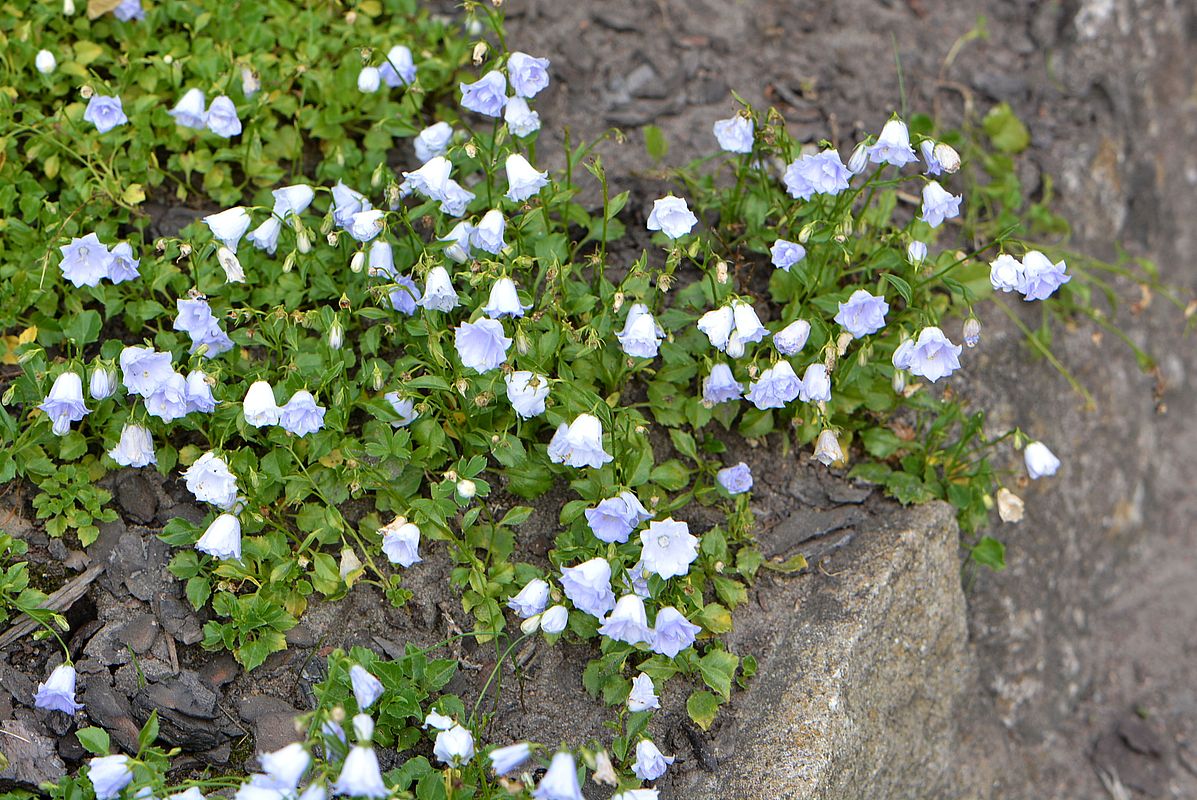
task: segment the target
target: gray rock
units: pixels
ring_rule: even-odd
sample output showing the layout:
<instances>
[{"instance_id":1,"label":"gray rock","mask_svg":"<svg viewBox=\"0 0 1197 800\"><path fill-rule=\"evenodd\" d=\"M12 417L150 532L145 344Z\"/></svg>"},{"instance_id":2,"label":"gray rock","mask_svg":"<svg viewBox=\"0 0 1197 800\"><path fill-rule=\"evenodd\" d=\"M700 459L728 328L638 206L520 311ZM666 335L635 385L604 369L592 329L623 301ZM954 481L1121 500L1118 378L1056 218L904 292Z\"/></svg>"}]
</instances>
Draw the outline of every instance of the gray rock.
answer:
<instances>
[{"instance_id":1,"label":"gray rock","mask_svg":"<svg viewBox=\"0 0 1197 800\"><path fill-rule=\"evenodd\" d=\"M300 739L299 735L295 729L295 715L291 713L272 713L264 715L257 719L253 725L256 752L272 752Z\"/></svg>"},{"instance_id":2,"label":"gray rock","mask_svg":"<svg viewBox=\"0 0 1197 800\"><path fill-rule=\"evenodd\" d=\"M128 470L116 486L116 499L128 519L138 524L148 524L154 520L158 506L157 494L154 486L136 470Z\"/></svg>"},{"instance_id":3,"label":"gray rock","mask_svg":"<svg viewBox=\"0 0 1197 800\"><path fill-rule=\"evenodd\" d=\"M0 772L0 782L9 781L35 788L44 782L56 782L66 774L65 765L55 749L55 741L29 720L7 719L0 723L3 741L2 751L8 762L7 768Z\"/></svg>"},{"instance_id":4,"label":"gray rock","mask_svg":"<svg viewBox=\"0 0 1197 800\"><path fill-rule=\"evenodd\" d=\"M116 641L131 648L136 654L141 655L149 652L159 634L160 628L158 622L151 614L137 614L119 629L116 635Z\"/></svg>"}]
</instances>

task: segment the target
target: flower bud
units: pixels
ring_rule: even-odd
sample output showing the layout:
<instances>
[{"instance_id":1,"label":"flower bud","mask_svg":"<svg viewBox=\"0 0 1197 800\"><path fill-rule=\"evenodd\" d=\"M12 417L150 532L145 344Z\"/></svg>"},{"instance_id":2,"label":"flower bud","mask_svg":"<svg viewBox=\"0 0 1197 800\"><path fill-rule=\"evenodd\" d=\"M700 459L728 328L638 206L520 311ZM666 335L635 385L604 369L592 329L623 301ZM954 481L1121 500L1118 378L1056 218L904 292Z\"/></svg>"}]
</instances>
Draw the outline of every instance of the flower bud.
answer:
<instances>
[{"instance_id":1,"label":"flower bud","mask_svg":"<svg viewBox=\"0 0 1197 800\"><path fill-rule=\"evenodd\" d=\"M908 245L907 252L907 258L910 263L915 266L920 266L927 257L928 249L926 244L920 241L913 241Z\"/></svg>"},{"instance_id":2,"label":"flower bud","mask_svg":"<svg viewBox=\"0 0 1197 800\"><path fill-rule=\"evenodd\" d=\"M374 189L380 187L385 177L385 162L380 162L371 174L371 185Z\"/></svg>"},{"instance_id":3,"label":"flower bud","mask_svg":"<svg viewBox=\"0 0 1197 800\"><path fill-rule=\"evenodd\" d=\"M297 254L293 251L288 254L284 260L282 268L284 273L288 273L293 270L297 259Z\"/></svg>"},{"instance_id":4,"label":"flower bud","mask_svg":"<svg viewBox=\"0 0 1197 800\"><path fill-rule=\"evenodd\" d=\"M996 497L999 516L1003 522L1016 523L1022 520L1024 513L1024 503L1018 496L1004 487L998 490Z\"/></svg>"},{"instance_id":5,"label":"flower bud","mask_svg":"<svg viewBox=\"0 0 1197 800\"><path fill-rule=\"evenodd\" d=\"M339 574L342 580L349 586L353 584L363 568L363 564L352 548L347 547L342 550L339 566Z\"/></svg>"},{"instance_id":6,"label":"flower bud","mask_svg":"<svg viewBox=\"0 0 1197 800\"><path fill-rule=\"evenodd\" d=\"M729 269L726 261L721 260L716 263L716 279L719 284L727 284L729 277Z\"/></svg>"},{"instance_id":7,"label":"flower bud","mask_svg":"<svg viewBox=\"0 0 1197 800\"><path fill-rule=\"evenodd\" d=\"M64 0L63 7L63 12L65 16L71 16L75 14L76 9L75 5L74 0Z\"/></svg>"},{"instance_id":8,"label":"flower bud","mask_svg":"<svg viewBox=\"0 0 1197 800\"><path fill-rule=\"evenodd\" d=\"M93 399L102 400L112 396L118 379L114 370L97 364L91 374L89 384L90 393Z\"/></svg>"},{"instance_id":9,"label":"flower bud","mask_svg":"<svg viewBox=\"0 0 1197 800\"><path fill-rule=\"evenodd\" d=\"M373 365L372 378L372 385L375 391L381 391L384 384L384 378L380 368L377 363Z\"/></svg>"},{"instance_id":10,"label":"flower bud","mask_svg":"<svg viewBox=\"0 0 1197 800\"><path fill-rule=\"evenodd\" d=\"M933 151L934 159L939 162L942 169L945 173L954 173L958 171L961 165L961 160L957 151L948 144L940 142L935 145Z\"/></svg>"},{"instance_id":11,"label":"flower bud","mask_svg":"<svg viewBox=\"0 0 1197 800\"><path fill-rule=\"evenodd\" d=\"M906 387L906 374L904 370L895 370L891 382L893 390L896 394L903 394Z\"/></svg>"},{"instance_id":12,"label":"flower bud","mask_svg":"<svg viewBox=\"0 0 1197 800\"><path fill-rule=\"evenodd\" d=\"M819 434L813 458L826 466L844 461L844 455L835 433L830 429L825 429Z\"/></svg>"},{"instance_id":13,"label":"flower bud","mask_svg":"<svg viewBox=\"0 0 1197 800\"><path fill-rule=\"evenodd\" d=\"M477 487L474 481L467 479L460 479L456 485L456 490L459 496L467 500L473 499L477 492Z\"/></svg>"},{"instance_id":14,"label":"flower bud","mask_svg":"<svg viewBox=\"0 0 1197 800\"><path fill-rule=\"evenodd\" d=\"M865 142L861 142L856 146L851 155L847 165L849 172L856 176L863 173L867 166L868 162L868 156L867 147Z\"/></svg>"},{"instance_id":15,"label":"flower bud","mask_svg":"<svg viewBox=\"0 0 1197 800\"><path fill-rule=\"evenodd\" d=\"M297 248L300 253L305 254L309 253L312 248L312 241L306 229L301 229L297 231Z\"/></svg>"},{"instance_id":16,"label":"flower bud","mask_svg":"<svg viewBox=\"0 0 1197 800\"><path fill-rule=\"evenodd\" d=\"M473 64L478 67L482 62L488 49L488 43L484 40L479 40L473 49L472 56Z\"/></svg>"},{"instance_id":17,"label":"flower bud","mask_svg":"<svg viewBox=\"0 0 1197 800\"><path fill-rule=\"evenodd\" d=\"M365 252L360 250L355 252L351 259L350 266L351 271L355 273L359 273L363 270L365 262Z\"/></svg>"},{"instance_id":18,"label":"flower bud","mask_svg":"<svg viewBox=\"0 0 1197 800\"><path fill-rule=\"evenodd\" d=\"M57 66L57 62L55 56L48 50L43 49L38 52L35 58L35 67L41 74L46 75L53 73Z\"/></svg>"},{"instance_id":19,"label":"flower bud","mask_svg":"<svg viewBox=\"0 0 1197 800\"><path fill-rule=\"evenodd\" d=\"M353 717L352 723L355 735L359 743L365 743L371 741L374 730L374 723L371 717L367 714L359 713Z\"/></svg>"},{"instance_id":20,"label":"flower bud","mask_svg":"<svg viewBox=\"0 0 1197 800\"><path fill-rule=\"evenodd\" d=\"M801 228L798 235L798 242L801 244L806 244L813 232L814 226L814 222L808 223Z\"/></svg>"},{"instance_id":21,"label":"flower bud","mask_svg":"<svg viewBox=\"0 0 1197 800\"><path fill-rule=\"evenodd\" d=\"M330 348L334 350L340 350L343 344L344 330L339 320L335 320L328 333L328 343Z\"/></svg>"},{"instance_id":22,"label":"flower bud","mask_svg":"<svg viewBox=\"0 0 1197 800\"><path fill-rule=\"evenodd\" d=\"M963 339L966 346L970 348L974 347L979 343L981 332L981 324L976 317L971 316L964 322L963 329Z\"/></svg>"},{"instance_id":23,"label":"flower bud","mask_svg":"<svg viewBox=\"0 0 1197 800\"><path fill-rule=\"evenodd\" d=\"M537 614L523 620L520 625L521 632L526 635L533 633L540 627L541 615Z\"/></svg>"}]
</instances>

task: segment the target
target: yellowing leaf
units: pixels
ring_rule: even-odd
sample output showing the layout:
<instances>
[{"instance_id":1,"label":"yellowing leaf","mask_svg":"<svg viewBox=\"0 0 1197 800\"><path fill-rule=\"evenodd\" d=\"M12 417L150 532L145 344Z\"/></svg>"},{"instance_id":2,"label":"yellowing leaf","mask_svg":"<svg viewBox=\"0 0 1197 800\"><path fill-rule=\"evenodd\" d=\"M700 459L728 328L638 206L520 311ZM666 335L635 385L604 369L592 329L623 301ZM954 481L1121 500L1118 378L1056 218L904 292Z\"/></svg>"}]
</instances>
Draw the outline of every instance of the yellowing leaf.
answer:
<instances>
[{"instance_id":1,"label":"yellowing leaf","mask_svg":"<svg viewBox=\"0 0 1197 800\"><path fill-rule=\"evenodd\" d=\"M80 41L75 43L74 47L75 55L75 61L82 65L86 65L90 64L99 58L105 52L99 44L88 41Z\"/></svg>"},{"instance_id":2,"label":"yellowing leaf","mask_svg":"<svg viewBox=\"0 0 1197 800\"><path fill-rule=\"evenodd\" d=\"M96 19L104 14L112 11L120 5L121 0L88 0L87 11L89 19Z\"/></svg>"},{"instance_id":3,"label":"yellowing leaf","mask_svg":"<svg viewBox=\"0 0 1197 800\"><path fill-rule=\"evenodd\" d=\"M129 205L134 206L139 204L145 201L146 197L142 184L134 183L126 187L122 195L122 199Z\"/></svg>"},{"instance_id":4,"label":"yellowing leaf","mask_svg":"<svg viewBox=\"0 0 1197 800\"><path fill-rule=\"evenodd\" d=\"M14 365L18 363L16 352L18 346L36 341L38 330L36 326L31 326L23 331L18 336L7 335L3 337L6 348L4 354L0 359L0 363L7 365Z\"/></svg>"}]
</instances>

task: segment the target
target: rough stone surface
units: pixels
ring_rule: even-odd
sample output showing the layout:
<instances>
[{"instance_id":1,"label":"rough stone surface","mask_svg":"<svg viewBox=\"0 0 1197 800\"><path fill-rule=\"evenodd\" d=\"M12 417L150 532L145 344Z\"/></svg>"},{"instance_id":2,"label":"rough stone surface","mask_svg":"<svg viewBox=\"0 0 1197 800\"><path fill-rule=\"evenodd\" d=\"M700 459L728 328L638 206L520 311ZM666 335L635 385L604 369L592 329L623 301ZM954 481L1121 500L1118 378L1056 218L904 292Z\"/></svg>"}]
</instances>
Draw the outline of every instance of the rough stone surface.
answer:
<instances>
[{"instance_id":1,"label":"rough stone surface","mask_svg":"<svg viewBox=\"0 0 1197 800\"><path fill-rule=\"evenodd\" d=\"M43 782L56 781L66 774L65 766L55 749L54 739L41 733L33 721L21 719L6 719L0 725L0 737L4 739L2 749L9 766L0 773L0 783L9 782L20 784L27 788L35 788Z\"/></svg>"}]
</instances>

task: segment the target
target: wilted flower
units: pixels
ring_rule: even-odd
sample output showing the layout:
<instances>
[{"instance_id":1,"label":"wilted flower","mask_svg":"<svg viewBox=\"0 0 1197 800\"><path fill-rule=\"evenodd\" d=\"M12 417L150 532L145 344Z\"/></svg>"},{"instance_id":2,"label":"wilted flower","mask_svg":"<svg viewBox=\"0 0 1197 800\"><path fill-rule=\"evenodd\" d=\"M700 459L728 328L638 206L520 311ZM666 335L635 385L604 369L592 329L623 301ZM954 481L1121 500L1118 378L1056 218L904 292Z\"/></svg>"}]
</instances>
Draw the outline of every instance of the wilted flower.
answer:
<instances>
[{"instance_id":1,"label":"wilted flower","mask_svg":"<svg viewBox=\"0 0 1197 800\"><path fill-rule=\"evenodd\" d=\"M326 409L318 405L311 393L306 390L300 390L295 392L285 405L279 409L278 423L284 430L297 436L305 436L320 430L323 426Z\"/></svg>"},{"instance_id":2,"label":"wilted flower","mask_svg":"<svg viewBox=\"0 0 1197 800\"><path fill-rule=\"evenodd\" d=\"M936 181L929 181L922 190L923 206L921 219L933 228L938 227L944 220L959 216L959 207L963 196L950 194Z\"/></svg>"},{"instance_id":3,"label":"wilted flower","mask_svg":"<svg viewBox=\"0 0 1197 800\"><path fill-rule=\"evenodd\" d=\"M1032 479L1038 479L1042 477L1055 475L1060 465L1060 461L1047 446L1040 442L1032 442L1027 445L1024 451L1024 459L1027 472Z\"/></svg>"},{"instance_id":4,"label":"wilted flower","mask_svg":"<svg viewBox=\"0 0 1197 800\"><path fill-rule=\"evenodd\" d=\"M770 249L772 263L775 267L787 271L795 264L804 259L806 251L802 245L783 239L777 239Z\"/></svg>"},{"instance_id":5,"label":"wilted flower","mask_svg":"<svg viewBox=\"0 0 1197 800\"><path fill-rule=\"evenodd\" d=\"M787 192L796 199L808 200L815 194L837 195L848 188L851 174L842 161L837 151L833 149L828 149L819 153L803 155L788 166L783 177Z\"/></svg>"},{"instance_id":6,"label":"wilted flower","mask_svg":"<svg viewBox=\"0 0 1197 800\"><path fill-rule=\"evenodd\" d=\"M531 135L540 129L541 125L538 113L530 108L527 102L524 98L516 96L509 99L504 112L504 119L510 132L514 137L521 138Z\"/></svg>"},{"instance_id":7,"label":"wilted flower","mask_svg":"<svg viewBox=\"0 0 1197 800\"><path fill-rule=\"evenodd\" d=\"M54 55L48 50L42 49L35 55L35 67L41 74L46 75L53 73L57 65L57 61Z\"/></svg>"},{"instance_id":8,"label":"wilted flower","mask_svg":"<svg viewBox=\"0 0 1197 800\"><path fill-rule=\"evenodd\" d=\"M615 607L615 597L610 585L611 571L610 565L604 558L596 557L574 567L562 568L560 581L563 592L576 608L597 618L601 619Z\"/></svg>"},{"instance_id":9,"label":"wilted flower","mask_svg":"<svg viewBox=\"0 0 1197 800\"><path fill-rule=\"evenodd\" d=\"M687 523L667 517L663 520L655 520L639 534L643 546L641 557L646 572L657 575L665 579L686 574L690 565L697 557L698 538L690 534Z\"/></svg>"},{"instance_id":10,"label":"wilted flower","mask_svg":"<svg viewBox=\"0 0 1197 800\"><path fill-rule=\"evenodd\" d=\"M334 793L347 796L372 798L370 800L381 800L390 794L383 780L375 752L370 746L356 745L350 751L344 762L340 773L332 788Z\"/></svg>"},{"instance_id":11,"label":"wilted flower","mask_svg":"<svg viewBox=\"0 0 1197 800\"><path fill-rule=\"evenodd\" d=\"M723 151L742 154L751 153L753 146L754 123L751 119L740 114L736 114L730 118L719 120L713 124L713 133Z\"/></svg>"},{"instance_id":12,"label":"wilted flower","mask_svg":"<svg viewBox=\"0 0 1197 800\"><path fill-rule=\"evenodd\" d=\"M885 326L885 316L890 308L883 296L876 296L863 289L854 291L847 302L839 302L839 311L833 320L839 324L856 339L876 332Z\"/></svg>"},{"instance_id":13,"label":"wilted flower","mask_svg":"<svg viewBox=\"0 0 1197 800\"><path fill-rule=\"evenodd\" d=\"M601 541L622 543L627 542L631 532L640 524L652 516L631 491L624 491L615 497L604 499L592 508L586 509L584 513L593 534Z\"/></svg>"},{"instance_id":14,"label":"wilted flower","mask_svg":"<svg viewBox=\"0 0 1197 800\"><path fill-rule=\"evenodd\" d=\"M753 478L750 467L743 461L733 466L722 468L717 472L716 481L730 494L735 495L747 492L753 487Z\"/></svg>"},{"instance_id":15,"label":"wilted flower","mask_svg":"<svg viewBox=\"0 0 1197 800\"><path fill-rule=\"evenodd\" d=\"M169 113L175 120L178 125L194 129L203 129L206 125L207 113L205 109L206 101L203 91L197 88L193 88L188 90Z\"/></svg>"},{"instance_id":16,"label":"wilted flower","mask_svg":"<svg viewBox=\"0 0 1197 800\"><path fill-rule=\"evenodd\" d=\"M469 763L475 754L475 749L473 737L470 731L459 725L454 725L452 728L439 732L434 743L434 754L437 759L448 766L459 767Z\"/></svg>"},{"instance_id":17,"label":"wilted flower","mask_svg":"<svg viewBox=\"0 0 1197 800\"><path fill-rule=\"evenodd\" d=\"M243 414L247 423L256 427L275 425L279 423L281 409L277 406L272 388L268 382L261 380L254 382L249 388L243 401Z\"/></svg>"},{"instance_id":18,"label":"wilted flower","mask_svg":"<svg viewBox=\"0 0 1197 800\"><path fill-rule=\"evenodd\" d=\"M242 124L238 117L234 103L229 97L222 95L212 100L208 110L206 122L208 129L217 135L226 139L238 135L242 132Z\"/></svg>"},{"instance_id":19,"label":"wilted flower","mask_svg":"<svg viewBox=\"0 0 1197 800\"><path fill-rule=\"evenodd\" d=\"M493 771L499 775L505 775L517 769L527 762L531 756L531 746L526 742L521 742L508 746L494 749L488 755Z\"/></svg>"},{"instance_id":20,"label":"wilted flower","mask_svg":"<svg viewBox=\"0 0 1197 800\"><path fill-rule=\"evenodd\" d=\"M39 683L34 698L34 704L36 708L61 712L72 715L83 708L83 704L76 702L76 672L74 666L68 663L64 663L55 668L45 682Z\"/></svg>"},{"instance_id":21,"label":"wilted flower","mask_svg":"<svg viewBox=\"0 0 1197 800\"><path fill-rule=\"evenodd\" d=\"M830 429L824 429L818 437L813 458L826 466L844 461L844 455L835 433Z\"/></svg>"},{"instance_id":22,"label":"wilted flower","mask_svg":"<svg viewBox=\"0 0 1197 800\"><path fill-rule=\"evenodd\" d=\"M690 233L698 219L689 209L686 200L671 195L655 200L647 221L647 229L651 231L661 231L669 238L675 240Z\"/></svg>"},{"instance_id":23,"label":"wilted flower","mask_svg":"<svg viewBox=\"0 0 1197 800\"><path fill-rule=\"evenodd\" d=\"M642 672L633 679L631 689L626 702L627 707L630 712L637 712L660 708L660 703L655 691L654 684L650 676Z\"/></svg>"},{"instance_id":24,"label":"wilted flower","mask_svg":"<svg viewBox=\"0 0 1197 800\"><path fill-rule=\"evenodd\" d=\"M876 143L868 148L869 160L876 165L886 163L900 167L918 160L910 142L909 132L905 123L897 119L892 119L886 122Z\"/></svg>"},{"instance_id":25,"label":"wilted flower","mask_svg":"<svg viewBox=\"0 0 1197 800\"><path fill-rule=\"evenodd\" d=\"M113 800L133 780L133 774L128 764L128 757L120 754L89 759L88 765L88 777L92 784L97 800Z\"/></svg>"},{"instance_id":26,"label":"wilted flower","mask_svg":"<svg viewBox=\"0 0 1197 800\"><path fill-rule=\"evenodd\" d=\"M84 120L93 124L101 134L105 133L116 127L127 123L128 119L123 110L122 103L119 97L93 94L89 100L83 116Z\"/></svg>"},{"instance_id":27,"label":"wilted flower","mask_svg":"<svg viewBox=\"0 0 1197 800\"><path fill-rule=\"evenodd\" d=\"M442 155L446 152L454 132L450 124L442 121L425 128L415 137L413 144L417 158L424 164L433 158Z\"/></svg>"},{"instance_id":28,"label":"wilted flower","mask_svg":"<svg viewBox=\"0 0 1197 800\"><path fill-rule=\"evenodd\" d=\"M670 605L659 610L656 617L652 645L652 650L669 658L674 658L682 651L692 646L701 628L688 621L681 612Z\"/></svg>"},{"instance_id":29,"label":"wilted flower","mask_svg":"<svg viewBox=\"0 0 1197 800\"><path fill-rule=\"evenodd\" d=\"M410 49L406 46L396 45L389 49L384 63L380 65L379 72L382 80L391 88L410 85L415 79L417 71Z\"/></svg>"},{"instance_id":30,"label":"wilted flower","mask_svg":"<svg viewBox=\"0 0 1197 800\"><path fill-rule=\"evenodd\" d=\"M353 664L350 669L350 676L351 686L357 705L360 710L368 709L384 692L383 683L359 664Z\"/></svg>"},{"instance_id":31,"label":"wilted flower","mask_svg":"<svg viewBox=\"0 0 1197 800\"><path fill-rule=\"evenodd\" d=\"M526 584L521 591L508 600L507 605L520 617L524 619L540 614L545 610L550 592L549 584L541 579L533 579Z\"/></svg>"},{"instance_id":32,"label":"wilted flower","mask_svg":"<svg viewBox=\"0 0 1197 800\"><path fill-rule=\"evenodd\" d=\"M217 251L217 256L218 262L224 271L226 276L226 283L241 283L245 282L245 274L241 264L234 251L224 246L220 246Z\"/></svg>"},{"instance_id":33,"label":"wilted flower","mask_svg":"<svg viewBox=\"0 0 1197 800\"><path fill-rule=\"evenodd\" d=\"M216 517L195 545L196 550L223 560L239 560L241 556L241 526L237 517L229 513L225 513Z\"/></svg>"},{"instance_id":34,"label":"wilted flower","mask_svg":"<svg viewBox=\"0 0 1197 800\"><path fill-rule=\"evenodd\" d=\"M507 398L520 418L529 419L543 413L545 409L545 401L549 393L549 384L546 376L524 370L519 370L504 376Z\"/></svg>"},{"instance_id":35,"label":"wilted flower","mask_svg":"<svg viewBox=\"0 0 1197 800\"><path fill-rule=\"evenodd\" d=\"M629 594L620 598L612 611L597 631L611 639L631 644L646 643L651 641L652 633L648 626L646 612L643 599L635 594Z\"/></svg>"},{"instance_id":36,"label":"wilted flower","mask_svg":"<svg viewBox=\"0 0 1197 800\"><path fill-rule=\"evenodd\" d=\"M575 758L565 750L555 754L551 760L549 768L532 793L532 797L536 800L584 800L577 778Z\"/></svg>"},{"instance_id":37,"label":"wilted flower","mask_svg":"<svg viewBox=\"0 0 1197 800\"><path fill-rule=\"evenodd\" d=\"M460 83L459 87L462 95L461 105L467 109L488 117L500 117L507 100L506 92L507 84L506 80L500 72L492 70L472 84Z\"/></svg>"},{"instance_id":38,"label":"wilted flower","mask_svg":"<svg viewBox=\"0 0 1197 800\"><path fill-rule=\"evenodd\" d=\"M1022 499L1005 487L1001 487L996 494L996 500L999 517L1003 522L1014 523L1020 522L1024 515L1024 504Z\"/></svg>"},{"instance_id":39,"label":"wilted flower","mask_svg":"<svg viewBox=\"0 0 1197 800\"><path fill-rule=\"evenodd\" d=\"M923 329L917 339L908 339L901 343L894 353L892 362L895 367L926 378L933 383L960 368L959 355L962 350L961 346L952 344L939 328L931 326Z\"/></svg>"},{"instance_id":40,"label":"wilted flower","mask_svg":"<svg viewBox=\"0 0 1197 800\"><path fill-rule=\"evenodd\" d=\"M1053 264L1049 258L1039 251L1028 251L1023 258L1018 290L1027 301L1044 300L1051 296L1062 285L1070 281L1072 277L1066 274L1066 265L1063 260Z\"/></svg>"},{"instance_id":41,"label":"wilted flower","mask_svg":"<svg viewBox=\"0 0 1197 800\"><path fill-rule=\"evenodd\" d=\"M548 72L550 61L546 58L539 58L517 51L510 55L507 66L508 74L512 87L516 95L522 98L532 98L549 85L550 80Z\"/></svg>"},{"instance_id":42,"label":"wilted flower","mask_svg":"<svg viewBox=\"0 0 1197 800\"><path fill-rule=\"evenodd\" d=\"M242 67L241 72L242 89L244 96L248 99L252 98L261 88L260 80L254 71L249 67Z\"/></svg>"},{"instance_id":43,"label":"wilted flower","mask_svg":"<svg viewBox=\"0 0 1197 800\"><path fill-rule=\"evenodd\" d=\"M429 711L422 726L425 730L430 728L441 731L448 730L456 724L453 719L434 710Z\"/></svg>"},{"instance_id":44,"label":"wilted flower","mask_svg":"<svg viewBox=\"0 0 1197 800\"><path fill-rule=\"evenodd\" d=\"M107 247L100 242L96 234L90 233L80 238L73 238L70 244L59 247L62 257L60 265L64 278L76 286L97 286L103 278L109 276L112 256Z\"/></svg>"},{"instance_id":45,"label":"wilted flower","mask_svg":"<svg viewBox=\"0 0 1197 800\"><path fill-rule=\"evenodd\" d=\"M511 154L506 158L505 169L509 187L506 197L514 202L521 202L539 193L540 189L549 184L547 172L537 171L522 154Z\"/></svg>"},{"instance_id":46,"label":"wilted flower","mask_svg":"<svg viewBox=\"0 0 1197 800\"><path fill-rule=\"evenodd\" d=\"M128 423L123 426L119 442L116 447L108 451L108 455L117 463L123 466L140 468L157 462L150 432L144 426Z\"/></svg>"},{"instance_id":47,"label":"wilted flower","mask_svg":"<svg viewBox=\"0 0 1197 800\"><path fill-rule=\"evenodd\" d=\"M781 408L798 397L803 385L788 361L782 361L764 370L755 381L751 384L746 398L759 409Z\"/></svg>"},{"instance_id":48,"label":"wilted flower","mask_svg":"<svg viewBox=\"0 0 1197 800\"><path fill-rule=\"evenodd\" d=\"M182 474L188 489L199 501L210 503L224 510L230 510L237 502L237 492L236 479L231 473L226 462L211 451L203 455L186 470Z\"/></svg>"},{"instance_id":49,"label":"wilted flower","mask_svg":"<svg viewBox=\"0 0 1197 800\"><path fill-rule=\"evenodd\" d=\"M829 402L831 398L831 385L827 367L821 363L811 363L806 369L803 375L801 387L799 393L799 400L803 402Z\"/></svg>"},{"instance_id":50,"label":"wilted flower","mask_svg":"<svg viewBox=\"0 0 1197 800\"><path fill-rule=\"evenodd\" d=\"M90 411L85 405L83 395L82 380L78 374L72 371L68 371L61 374L56 378L46 398L38 407L51 420L53 433L59 436L65 436L69 431L72 423L80 421Z\"/></svg>"},{"instance_id":51,"label":"wilted flower","mask_svg":"<svg viewBox=\"0 0 1197 800\"><path fill-rule=\"evenodd\" d=\"M664 332L658 324L646 305L638 303L631 306L623 329L615 335L626 355L639 358L654 358L658 355L660 341L664 338Z\"/></svg>"},{"instance_id":52,"label":"wilted flower","mask_svg":"<svg viewBox=\"0 0 1197 800\"><path fill-rule=\"evenodd\" d=\"M209 228L213 236L235 254L239 243L251 224L250 216L245 208L238 206L226 210L216 214L205 216L203 220Z\"/></svg>"},{"instance_id":53,"label":"wilted flower","mask_svg":"<svg viewBox=\"0 0 1197 800\"><path fill-rule=\"evenodd\" d=\"M957 172L960 168L961 162L958 152L952 147L946 143L940 142L935 145L932 154L933 159L938 162L943 171L950 174Z\"/></svg>"},{"instance_id":54,"label":"wilted flower","mask_svg":"<svg viewBox=\"0 0 1197 800\"><path fill-rule=\"evenodd\" d=\"M811 330L810 323L801 319L793 322L773 335L774 345L780 354L788 357L800 352L808 341Z\"/></svg>"},{"instance_id":55,"label":"wilted flower","mask_svg":"<svg viewBox=\"0 0 1197 800\"><path fill-rule=\"evenodd\" d=\"M662 776L675 759L671 757L665 757L650 739L642 739L636 746L636 759L633 769L634 774L642 780L654 780Z\"/></svg>"},{"instance_id":56,"label":"wilted flower","mask_svg":"<svg viewBox=\"0 0 1197 800\"><path fill-rule=\"evenodd\" d=\"M426 278L425 288L420 304L424 309L447 312L457 307L460 303L459 296L453 287L451 277L446 269L441 266L437 266L430 270Z\"/></svg>"},{"instance_id":57,"label":"wilted flower","mask_svg":"<svg viewBox=\"0 0 1197 800\"><path fill-rule=\"evenodd\" d=\"M420 537L420 528L402 517L397 518L379 530L382 535L382 550L391 563L407 568L422 560L418 552Z\"/></svg>"},{"instance_id":58,"label":"wilted flower","mask_svg":"<svg viewBox=\"0 0 1197 800\"><path fill-rule=\"evenodd\" d=\"M505 335L502 324L494 319L483 318L474 323L464 322L455 331L455 346L463 365L482 373L496 368L502 364L513 340Z\"/></svg>"},{"instance_id":59,"label":"wilted flower","mask_svg":"<svg viewBox=\"0 0 1197 800\"><path fill-rule=\"evenodd\" d=\"M586 467L600 468L614 458L603 449L603 433L600 421L591 414L580 414L571 424L561 423L549 443L547 452L551 462L577 468Z\"/></svg>"},{"instance_id":60,"label":"wilted flower","mask_svg":"<svg viewBox=\"0 0 1197 800\"><path fill-rule=\"evenodd\" d=\"M710 374L703 381L703 401L712 405L739 399L743 393L743 385L736 381L729 366L724 363L718 363L713 366Z\"/></svg>"}]
</instances>

